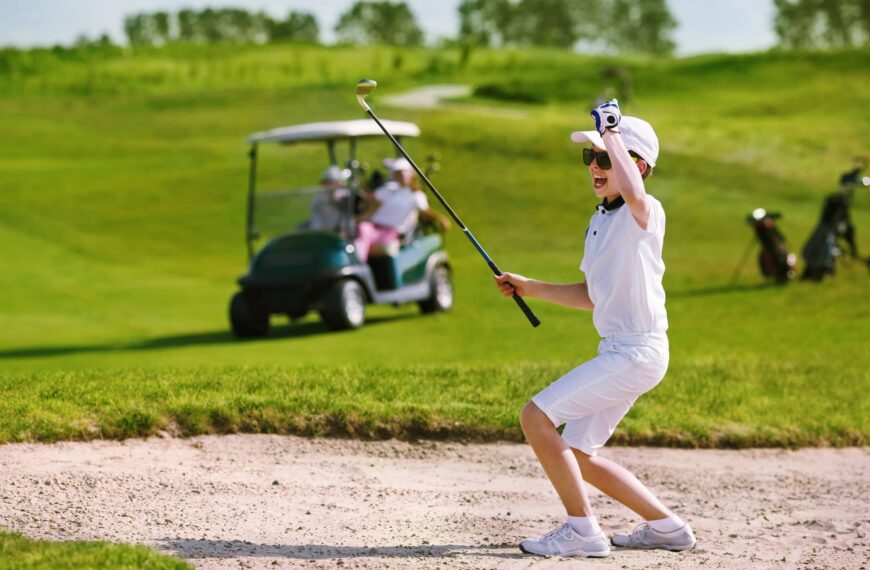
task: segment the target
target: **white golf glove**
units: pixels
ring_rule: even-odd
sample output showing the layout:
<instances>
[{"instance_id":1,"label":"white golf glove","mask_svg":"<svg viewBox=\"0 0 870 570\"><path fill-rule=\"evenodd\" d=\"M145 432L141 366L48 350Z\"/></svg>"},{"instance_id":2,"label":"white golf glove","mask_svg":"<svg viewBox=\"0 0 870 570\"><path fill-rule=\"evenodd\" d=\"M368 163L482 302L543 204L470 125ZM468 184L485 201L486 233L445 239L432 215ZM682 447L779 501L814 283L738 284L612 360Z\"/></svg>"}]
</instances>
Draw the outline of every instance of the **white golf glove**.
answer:
<instances>
[{"instance_id":1,"label":"white golf glove","mask_svg":"<svg viewBox=\"0 0 870 570\"><path fill-rule=\"evenodd\" d=\"M618 126L621 120L621 114L617 99L613 98L611 101L601 104L590 112L595 121L595 126L599 133L603 135L607 129L619 133Z\"/></svg>"}]
</instances>

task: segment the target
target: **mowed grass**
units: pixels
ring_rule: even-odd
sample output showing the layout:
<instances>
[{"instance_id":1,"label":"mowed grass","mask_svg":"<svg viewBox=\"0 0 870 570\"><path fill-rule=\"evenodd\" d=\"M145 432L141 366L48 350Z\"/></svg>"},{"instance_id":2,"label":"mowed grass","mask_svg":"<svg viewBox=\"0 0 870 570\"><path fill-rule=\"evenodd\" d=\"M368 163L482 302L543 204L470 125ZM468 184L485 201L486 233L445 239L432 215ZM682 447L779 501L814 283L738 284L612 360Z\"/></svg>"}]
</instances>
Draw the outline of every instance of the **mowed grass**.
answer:
<instances>
[{"instance_id":1,"label":"mowed grass","mask_svg":"<svg viewBox=\"0 0 870 570\"><path fill-rule=\"evenodd\" d=\"M193 567L183 561L160 554L150 549L139 546L112 544L104 542L58 542L33 540L11 533L0 531L0 568L20 570L54 570L72 568L127 570L187 570Z\"/></svg>"},{"instance_id":2,"label":"mowed grass","mask_svg":"<svg viewBox=\"0 0 870 570\"><path fill-rule=\"evenodd\" d=\"M382 439L387 438L415 439L430 438L469 441L503 440L522 441L515 413L528 397L573 364L568 362L501 366L464 365L387 367L211 368L41 373L4 378L0 388L8 396L0 405L0 413L7 419L0 428L0 441L43 441L143 437L164 433L181 436L243 432ZM855 365L833 366L823 361L795 364L761 359L710 359L681 359L672 367L669 379L647 395L621 425L613 440L618 444L648 444L681 447L728 447L828 445L860 445L865 441L864 401L851 386L862 382L866 371ZM819 390L818 378L835 374L844 378Z\"/></svg>"},{"instance_id":3,"label":"mowed grass","mask_svg":"<svg viewBox=\"0 0 870 570\"><path fill-rule=\"evenodd\" d=\"M225 307L245 266L243 231L247 171L244 137L251 132L286 124L361 117L352 86L363 75L382 82L372 101L381 117L417 121L424 136L407 144L414 157L440 151L443 168L435 182L503 269L561 282L579 281L583 231L596 202L568 132L589 127L588 104L605 85L601 71L618 64L634 74L634 94L626 109L655 123L663 152L647 190L663 201L668 217L665 257L672 354L670 371L661 385L640 399L614 436L615 442L688 446L859 445L867 443L869 303L867 267L842 263L837 277L821 285L764 286L753 258L736 286L729 285L732 271L752 234L743 219L756 206L783 212L781 227L796 252L816 222L823 199L854 155L868 148L868 52L758 54L659 61L588 57L552 52L478 51L463 70L454 51L421 50L401 54L383 48L357 49L272 46L251 48L174 48L131 55L58 60L34 53L0 74L0 256L5 262L0 278L0 442L148 436L163 430L186 435L240 431L407 438L520 439L515 413L533 393L594 353L598 340L589 315L531 301L544 324L533 330L511 302L498 296L479 256L455 230L446 239L456 278L456 308L449 314L422 318L415 307L372 307L369 324L357 332L328 333L313 314L291 325L276 316L268 339L240 342L229 335ZM383 107L378 97L416 85L447 82L502 86L502 92L536 89L540 104L519 105L476 99L440 110L414 111ZM264 176L278 185L312 184L325 164L326 151L321 147L264 149ZM861 249L870 253L870 193L857 193L853 213ZM818 106L831 99L848 119L832 133ZM365 158L373 163L389 150L376 144Z\"/></svg>"}]
</instances>

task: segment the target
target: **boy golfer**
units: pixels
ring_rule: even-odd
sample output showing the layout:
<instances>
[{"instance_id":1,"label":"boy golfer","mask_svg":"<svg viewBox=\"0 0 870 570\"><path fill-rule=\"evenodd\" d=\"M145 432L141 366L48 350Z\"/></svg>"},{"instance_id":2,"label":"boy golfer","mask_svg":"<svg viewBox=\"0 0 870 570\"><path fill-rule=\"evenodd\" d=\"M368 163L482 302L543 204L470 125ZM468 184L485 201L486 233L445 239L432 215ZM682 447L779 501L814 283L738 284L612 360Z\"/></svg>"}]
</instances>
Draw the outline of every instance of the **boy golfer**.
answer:
<instances>
[{"instance_id":1,"label":"boy golfer","mask_svg":"<svg viewBox=\"0 0 870 570\"><path fill-rule=\"evenodd\" d=\"M596 520L583 485L584 480L640 515L648 522L639 525L628 535L613 535L612 544L623 547L681 550L693 548L696 540L689 526L660 502L634 475L618 464L596 455L638 397L654 387L666 374L669 356L665 295L662 285L664 265L661 257L666 218L660 202L645 192L644 181L655 166L659 151L658 138L649 123L634 117L622 117L616 99L592 110L597 131L573 132L571 140L592 145L583 149L583 159L591 175L595 194L603 200L588 225L581 268L587 281L574 284L547 283L508 273L494 278L504 295L518 294L542 299L573 308L593 311L593 323L602 338L596 357L576 368L534 396L523 409L519 418L525 435L568 513L566 523L539 538L523 540L519 546L524 552L548 556L606 557L611 548ZM555 429L565 424L561 437Z\"/></svg>"}]
</instances>

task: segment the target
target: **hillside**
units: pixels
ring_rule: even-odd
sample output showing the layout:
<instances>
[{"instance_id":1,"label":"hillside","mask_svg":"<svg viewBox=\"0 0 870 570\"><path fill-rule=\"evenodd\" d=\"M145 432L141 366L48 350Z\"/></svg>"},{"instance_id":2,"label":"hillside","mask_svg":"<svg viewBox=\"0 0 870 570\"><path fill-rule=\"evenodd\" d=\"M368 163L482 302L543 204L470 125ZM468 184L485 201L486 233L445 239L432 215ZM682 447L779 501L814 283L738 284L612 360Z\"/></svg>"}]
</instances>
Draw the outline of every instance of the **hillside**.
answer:
<instances>
[{"instance_id":1,"label":"hillside","mask_svg":"<svg viewBox=\"0 0 870 570\"><path fill-rule=\"evenodd\" d=\"M356 79L373 76L382 84L372 101L381 116L418 122L424 136L408 145L412 154L442 153L436 183L503 269L559 281L578 280L584 225L596 203L569 131L589 126L588 107L606 85L601 72L618 66L631 74L633 91L627 112L650 119L662 140L662 156L647 189L662 201L669 217L665 250L673 364L663 387L641 400L616 438L641 443L724 445L866 442L868 301L867 268L846 264L830 283L764 287L753 263L735 288L727 284L751 233L743 218L756 206L783 212L782 229L796 252L813 228L823 199L854 156L869 149L870 52L720 55L661 61L591 57L553 52L478 51L462 69L456 52L287 46L171 48L134 53L0 51L0 256L7 264L0 278L3 307L0 334L0 416L14 418L0 428L0 441L147 434L175 424L185 433L244 430L378 435L447 434L516 438L515 409L540 386L593 353L597 337L588 316L536 303L543 325L533 331L511 303L495 293L484 264L458 233L449 234L447 248L455 264L457 305L449 315L423 318L412 308L373 307L371 325L353 333L327 334L314 316L255 342L237 342L227 333L226 305L245 264L243 233L246 178L245 135L274 126L362 116L352 94ZM479 97L437 110L411 111L379 106L378 97L429 83L467 83L500 98ZM314 182L325 163L325 150L273 149L264 156L268 177ZM856 196L853 215L861 248L870 254L870 191Z\"/></svg>"}]
</instances>

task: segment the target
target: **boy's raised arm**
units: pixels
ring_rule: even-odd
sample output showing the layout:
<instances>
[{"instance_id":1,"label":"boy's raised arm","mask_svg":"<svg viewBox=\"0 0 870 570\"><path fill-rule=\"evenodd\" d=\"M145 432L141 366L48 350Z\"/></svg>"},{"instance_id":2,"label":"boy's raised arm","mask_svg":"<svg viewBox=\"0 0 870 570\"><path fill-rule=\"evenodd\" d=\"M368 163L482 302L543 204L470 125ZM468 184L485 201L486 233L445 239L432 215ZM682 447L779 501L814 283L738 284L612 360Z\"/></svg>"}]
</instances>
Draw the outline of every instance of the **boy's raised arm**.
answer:
<instances>
[{"instance_id":1,"label":"boy's raised arm","mask_svg":"<svg viewBox=\"0 0 870 570\"><path fill-rule=\"evenodd\" d=\"M640 171L625 146L619 134L618 126L621 119L621 115L617 102L613 100L598 107L592 111L596 126L602 137L612 164L611 177L629 208L633 216L642 229L646 229L650 213L649 205L647 201L643 178ZM644 163L644 168L649 168L648 164Z\"/></svg>"}]
</instances>

